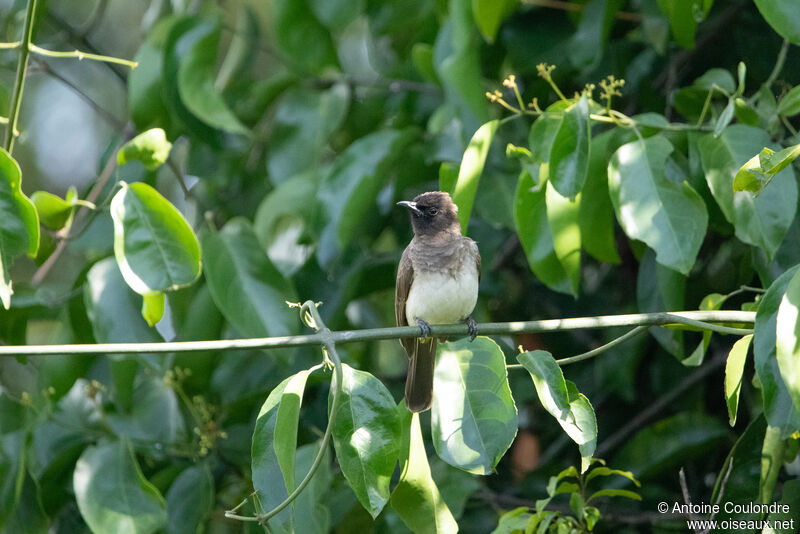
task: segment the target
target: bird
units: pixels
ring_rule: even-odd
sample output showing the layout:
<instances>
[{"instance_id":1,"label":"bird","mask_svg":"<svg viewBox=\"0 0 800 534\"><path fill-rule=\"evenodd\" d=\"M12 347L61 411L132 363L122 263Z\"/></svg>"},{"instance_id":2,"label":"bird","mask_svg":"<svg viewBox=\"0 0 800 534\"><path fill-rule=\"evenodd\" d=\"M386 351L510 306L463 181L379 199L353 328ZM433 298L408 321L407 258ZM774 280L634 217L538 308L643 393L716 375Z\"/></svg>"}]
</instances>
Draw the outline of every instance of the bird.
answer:
<instances>
[{"instance_id":1,"label":"bird","mask_svg":"<svg viewBox=\"0 0 800 534\"><path fill-rule=\"evenodd\" d=\"M395 291L395 318L398 326L417 325L420 329L421 337L400 339L409 359L409 364L405 390L406 407L412 412L423 412L431 407L433 392L433 379L437 342L431 335L431 324L466 323L472 341L477 335L477 325L471 316L477 301L481 267L481 259L476 242L462 234L458 214L458 208L448 193L439 191L422 193L410 201L401 201L396 204L409 209L414 236L402 254L398 267Z\"/></svg>"}]
</instances>

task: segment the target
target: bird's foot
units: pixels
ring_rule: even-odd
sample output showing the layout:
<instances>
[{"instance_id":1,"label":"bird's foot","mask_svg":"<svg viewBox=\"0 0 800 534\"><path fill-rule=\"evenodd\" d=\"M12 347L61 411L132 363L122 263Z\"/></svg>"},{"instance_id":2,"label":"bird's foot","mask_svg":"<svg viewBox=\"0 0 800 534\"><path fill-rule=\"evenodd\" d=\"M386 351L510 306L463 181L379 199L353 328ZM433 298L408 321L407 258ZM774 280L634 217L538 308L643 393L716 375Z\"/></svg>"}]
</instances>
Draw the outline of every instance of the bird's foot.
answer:
<instances>
[{"instance_id":1,"label":"bird's foot","mask_svg":"<svg viewBox=\"0 0 800 534\"><path fill-rule=\"evenodd\" d=\"M474 341L478 334L478 328L477 324L474 319L469 315L464 321L468 328L468 332L470 336L470 341Z\"/></svg>"},{"instance_id":2,"label":"bird's foot","mask_svg":"<svg viewBox=\"0 0 800 534\"><path fill-rule=\"evenodd\" d=\"M430 324L425 321L421 319L417 319L417 323L421 333L421 337L425 339L431 338L432 332Z\"/></svg>"}]
</instances>

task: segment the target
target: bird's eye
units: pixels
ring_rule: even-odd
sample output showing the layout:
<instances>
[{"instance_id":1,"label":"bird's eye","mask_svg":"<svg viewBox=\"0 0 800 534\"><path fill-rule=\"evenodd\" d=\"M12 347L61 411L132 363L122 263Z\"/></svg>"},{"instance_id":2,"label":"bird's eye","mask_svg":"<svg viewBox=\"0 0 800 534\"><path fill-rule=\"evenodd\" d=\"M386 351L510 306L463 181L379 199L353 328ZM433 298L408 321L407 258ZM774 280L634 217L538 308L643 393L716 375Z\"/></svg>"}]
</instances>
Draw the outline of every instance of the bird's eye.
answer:
<instances>
[{"instance_id":1,"label":"bird's eye","mask_svg":"<svg viewBox=\"0 0 800 534\"><path fill-rule=\"evenodd\" d=\"M428 209L428 214L432 216L433 216L437 215L439 210L435 207L432 207Z\"/></svg>"}]
</instances>

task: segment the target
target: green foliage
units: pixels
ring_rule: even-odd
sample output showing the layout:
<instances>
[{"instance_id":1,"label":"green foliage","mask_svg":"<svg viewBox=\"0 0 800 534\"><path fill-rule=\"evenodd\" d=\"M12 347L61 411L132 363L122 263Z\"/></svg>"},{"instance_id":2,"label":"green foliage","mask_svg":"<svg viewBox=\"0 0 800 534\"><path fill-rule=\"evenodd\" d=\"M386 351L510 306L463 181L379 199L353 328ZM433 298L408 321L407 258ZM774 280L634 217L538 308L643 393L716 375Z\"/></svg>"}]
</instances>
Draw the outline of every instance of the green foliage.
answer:
<instances>
[{"instance_id":1,"label":"green foliage","mask_svg":"<svg viewBox=\"0 0 800 534\"><path fill-rule=\"evenodd\" d=\"M0 358L0 532L252 532L264 523L271 532L604 532L670 530L675 519L652 516L658 502L683 502L677 471L684 468L692 502L787 502L792 512L774 517L798 521L796 471L800 414L800 226L797 184L800 16L793 0L758 0L752 3L595 0L561 3L478 0L207 2L102 2L93 15L82 2L16 2L0 15L8 42L0 82L0 124L9 124L0 169L0 345L58 345L65 355ZM700 327L653 326L635 343L608 326L639 324L629 319L587 321L596 328L573 334L527 333L440 342L432 412L412 416L401 402L405 358L396 340L333 342L329 332L393 325L392 291L399 254L412 235L407 218L394 203L437 188L453 194L463 232L477 240L483 260L476 318L480 323L635 313L755 311L755 325L726 323L728 337ZM300 315L324 346L245 350L89 355L69 354L71 345L276 337L308 334L292 305L306 300ZM34 48L18 42L26 16L32 23ZM715 518L756 519L744 511ZM615 470L593 456L613 457Z\"/></svg>"}]
</instances>

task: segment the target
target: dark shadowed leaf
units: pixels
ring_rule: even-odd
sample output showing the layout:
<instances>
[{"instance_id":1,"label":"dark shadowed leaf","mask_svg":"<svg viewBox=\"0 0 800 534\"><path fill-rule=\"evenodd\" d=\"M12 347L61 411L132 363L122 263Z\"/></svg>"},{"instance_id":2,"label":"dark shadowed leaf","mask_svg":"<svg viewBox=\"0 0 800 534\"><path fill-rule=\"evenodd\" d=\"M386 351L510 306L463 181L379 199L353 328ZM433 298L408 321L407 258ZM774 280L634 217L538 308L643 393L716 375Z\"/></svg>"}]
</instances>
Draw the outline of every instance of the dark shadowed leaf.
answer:
<instances>
[{"instance_id":1,"label":"dark shadowed leaf","mask_svg":"<svg viewBox=\"0 0 800 534\"><path fill-rule=\"evenodd\" d=\"M134 456L130 444L126 441L115 441L87 448L78 460L73 477L73 485L77 502L82 516L93 532L134 532L138 534L145 534L158 531L166 526L167 516L165 501L156 488L145 479Z\"/></svg>"},{"instance_id":2,"label":"dark shadowed leaf","mask_svg":"<svg viewBox=\"0 0 800 534\"><path fill-rule=\"evenodd\" d=\"M336 52L330 33L320 22L306 0L277 0L273 7L272 24L277 46L282 54L301 69L317 73L329 66L336 66L337 62Z\"/></svg>"},{"instance_id":3,"label":"dark shadowed leaf","mask_svg":"<svg viewBox=\"0 0 800 534\"><path fill-rule=\"evenodd\" d=\"M195 534L215 507L215 493L214 480L208 464L204 462L187 468L173 481L166 495L166 500L168 515L168 533L173 534Z\"/></svg>"},{"instance_id":4,"label":"dark shadowed leaf","mask_svg":"<svg viewBox=\"0 0 800 534\"><path fill-rule=\"evenodd\" d=\"M613 130L592 138L588 174L581 195L579 219L582 247L590 254L600 261L616 264L620 263L620 258L616 249L614 230L614 214L608 190L608 178L606 149Z\"/></svg>"},{"instance_id":5,"label":"dark shadowed leaf","mask_svg":"<svg viewBox=\"0 0 800 534\"><path fill-rule=\"evenodd\" d=\"M639 311L645 313L682 310L684 306L684 299L686 280L685 276L656 262L655 254L651 249L647 249L643 256L638 270L636 294ZM673 330L662 327L651 327L649 331L667 352L682 360L684 359L683 332L679 330Z\"/></svg>"},{"instance_id":6,"label":"dark shadowed leaf","mask_svg":"<svg viewBox=\"0 0 800 534\"><path fill-rule=\"evenodd\" d=\"M295 531L310 534L326 534L330 532L330 510L329 499L333 474L331 468L330 451L328 450L308 485L292 504ZM297 448L295 480L299 484L308 473L319 450L319 443L311 443Z\"/></svg>"},{"instance_id":7,"label":"dark shadowed leaf","mask_svg":"<svg viewBox=\"0 0 800 534\"><path fill-rule=\"evenodd\" d=\"M486 475L491 474L499 461L508 449L516 435L518 422L516 408L509 388L503 352L495 342L486 337L478 337L472 342L467 338L439 345L434 378L434 395L431 420L433 444L439 457L449 464L472 473Z\"/></svg>"},{"instance_id":8,"label":"dark shadowed leaf","mask_svg":"<svg viewBox=\"0 0 800 534\"><path fill-rule=\"evenodd\" d=\"M574 104L564 112L560 125L553 140L552 147L550 151L549 164L550 181L558 192L564 197L573 198L580 193L585 183L589 167L590 149L589 108L588 99L585 94Z\"/></svg>"},{"instance_id":9,"label":"dark shadowed leaf","mask_svg":"<svg viewBox=\"0 0 800 534\"><path fill-rule=\"evenodd\" d=\"M380 380L368 373L343 365L343 381L339 407L336 414L332 414L333 439L336 456L343 473L351 488L366 511L374 518L379 514L389 499L389 482L400 454L402 434L398 412L392 396ZM333 397L335 385L332 385L329 400L329 410Z\"/></svg>"}]
</instances>

